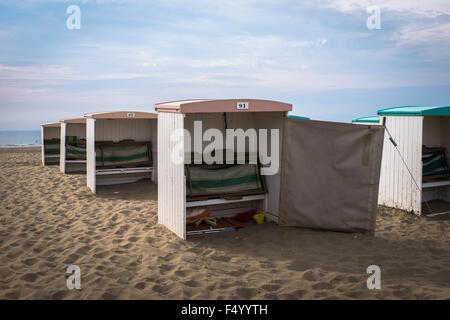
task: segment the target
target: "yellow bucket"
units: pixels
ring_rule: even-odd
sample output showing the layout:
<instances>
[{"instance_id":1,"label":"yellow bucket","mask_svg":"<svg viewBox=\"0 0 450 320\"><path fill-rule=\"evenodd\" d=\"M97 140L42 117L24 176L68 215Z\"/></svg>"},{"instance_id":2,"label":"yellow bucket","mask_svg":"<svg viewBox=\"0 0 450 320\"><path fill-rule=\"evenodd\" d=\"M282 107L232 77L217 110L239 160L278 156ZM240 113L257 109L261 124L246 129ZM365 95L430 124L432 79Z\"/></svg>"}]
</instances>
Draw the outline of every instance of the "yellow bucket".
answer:
<instances>
[{"instance_id":1,"label":"yellow bucket","mask_svg":"<svg viewBox=\"0 0 450 320\"><path fill-rule=\"evenodd\" d=\"M262 213L258 213L260 214L255 214L253 217L253 218L257 224L262 224L264 221L265 215Z\"/></svg>"}]
</instances>

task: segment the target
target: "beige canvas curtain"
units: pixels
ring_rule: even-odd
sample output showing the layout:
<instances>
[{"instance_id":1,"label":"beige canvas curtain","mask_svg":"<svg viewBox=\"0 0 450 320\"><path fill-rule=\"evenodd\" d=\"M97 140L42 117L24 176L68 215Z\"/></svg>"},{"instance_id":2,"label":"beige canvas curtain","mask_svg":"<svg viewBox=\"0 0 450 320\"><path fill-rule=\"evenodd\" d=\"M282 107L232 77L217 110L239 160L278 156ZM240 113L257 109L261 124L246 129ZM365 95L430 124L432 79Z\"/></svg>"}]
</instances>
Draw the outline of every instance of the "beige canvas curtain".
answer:
<instances>
[{"instance_id":1,"label":"beige canvas curtain","mask_svg":"<svg viewBox=\"0 0 450 320\"><path fill-rule=\"evenodd\" d=\"M369 126L288 118L286 122L282 168L282 184L280 200L280 210L279 225L284 226L294 226L348 232L375 232L378 189L382 153L384 130L381 126Z\"/></svg>"}]
</instances>

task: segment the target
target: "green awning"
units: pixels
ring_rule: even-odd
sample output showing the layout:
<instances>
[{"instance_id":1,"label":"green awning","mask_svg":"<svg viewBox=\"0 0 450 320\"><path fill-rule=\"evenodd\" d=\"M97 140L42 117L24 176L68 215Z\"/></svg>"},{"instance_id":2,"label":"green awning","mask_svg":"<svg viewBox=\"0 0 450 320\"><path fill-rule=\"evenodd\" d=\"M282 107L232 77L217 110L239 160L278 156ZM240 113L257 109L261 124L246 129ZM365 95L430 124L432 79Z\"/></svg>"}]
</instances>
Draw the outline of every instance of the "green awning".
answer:
<instances>
[{"instance_id":1,"label":"green awning","mask_svg":"<svg viewBox=\"0 0 450 320\"><path fill-rule=\"evenodd\" d=\"M352 120L352 123L358 122L371 123L379 123L379 117L377 116L371 116L369 117L363 117Z\"/></svg>"},{"instance_id":2,"label":"green awning","mask_svg":"<svg viewBox=\"0 0 450 320\"><path fill-rule=\"evenodd\" d=\"M288 118L294 118L301 119L310 120L310 118L301 116L293 115L288 115Z\"/></svg>"},{"instance_id":3,"label":"green awning","mask_svg":"<svg viewBox=\"0 0 450 320\"><path fill-rule=\"evenodd\" d=\"M450 106L432 106L428 107L412 106L401 106L399 107L394 107L383 109L378 111L378 115L397 116L450 116Z\"/></svg>"}]
</instances>

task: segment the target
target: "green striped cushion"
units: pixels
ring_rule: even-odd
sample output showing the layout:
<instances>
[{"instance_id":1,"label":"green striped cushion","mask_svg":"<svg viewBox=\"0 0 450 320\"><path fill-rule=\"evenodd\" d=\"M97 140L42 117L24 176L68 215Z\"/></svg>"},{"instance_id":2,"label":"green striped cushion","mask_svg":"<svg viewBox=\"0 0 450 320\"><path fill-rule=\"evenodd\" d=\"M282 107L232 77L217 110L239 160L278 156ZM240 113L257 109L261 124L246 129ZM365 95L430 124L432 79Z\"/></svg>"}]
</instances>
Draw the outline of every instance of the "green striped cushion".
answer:
<instances>
[{"instance_id":1,"label":"green striped cushion","mask_svg":"<svg viewBox=\"0 0 450 320\"><path fill-rule=\"evenodd\" d=\"M261 178L260 178L258 166L254 164L245 164L241 165L225 166L220 167L196 166L190 166L189 168L190 184L187 180L187 191L188 195L201 195L232 193L245 191L262 189Z\"/></svg>"},{"instance_id":2,"label":"green striped cushion","mask_svg":"<svg viewBox=\"0 0 450 320\"><path fill-rule=\"evenodd\" d=\"M66 158L69 159L85 160L86 158L86 145L80 144L79 145L67 144L66 147Z\"/></svg>"},{"instance_id":3,"label":"green striped cushion","mask_svg":"<svg viewBox=\"0 0 450 320\"><path fill-rule=\"evenodd\" d=\"M423 176L446 174L448 173L448 169L446 160L445 155L443 151L438 151L436 152L423 154L422 156L423 170Z\"/></svg>"},{"instance_id":4,"label":"green striped cushion","mask_svg":"<svg viewBox=\"0 0 450 320\"><path fill-rule=\"evenodd\" d=\"M60 153L60 140L53 139L55 140L44 140L44 147L45 153L52 153L56 154Z\"/></svg>"},{"instance_id":5,"label":"green striped cushion","mask_svg":"<svg viewBox=\"0 0 450 320\"><path fill-rule=\"evenodd\" d=\"M96 146L96 158L97 166L107 166L134 165L146 163L151 166L151 153L149 144L142 144L140 145L108 145Z\"/></svg>"}]
</instances>

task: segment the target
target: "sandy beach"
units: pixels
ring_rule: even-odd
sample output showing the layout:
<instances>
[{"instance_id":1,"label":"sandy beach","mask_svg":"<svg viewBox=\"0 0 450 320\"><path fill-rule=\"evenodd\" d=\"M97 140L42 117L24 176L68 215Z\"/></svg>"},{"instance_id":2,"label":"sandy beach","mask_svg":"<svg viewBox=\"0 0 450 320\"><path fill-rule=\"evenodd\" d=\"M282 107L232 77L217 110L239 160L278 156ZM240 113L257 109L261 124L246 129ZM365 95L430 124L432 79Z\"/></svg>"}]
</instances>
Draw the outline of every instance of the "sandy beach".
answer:
<instances>
[{"instance_id":1,"label":"sandy beach","mask_svg":"<svg viewBox=\"0 0 450 320\"><path fill-rule=\"evenodd\" d=\"M40 148L3 148L0 152L0 299L450 299L450 218L431 219L418 217L397 210L379 208L376 236L316 231L304 229L284 229L271 222L260 225L249 223L246 228L239 231L190 237L185 243L162 226L157 224L157 197L156 186L148 182L142 182L131 187L115 186L100 189L98 195L91 194L86 186L85 174L63 175L56 166L43 168L40 164ZM66 286L66 267L73 264L81 268L81 290L68 290ZM373 264L381 267L381 290L368 290L366 268Z\"/></svg>"}]
</instances>

